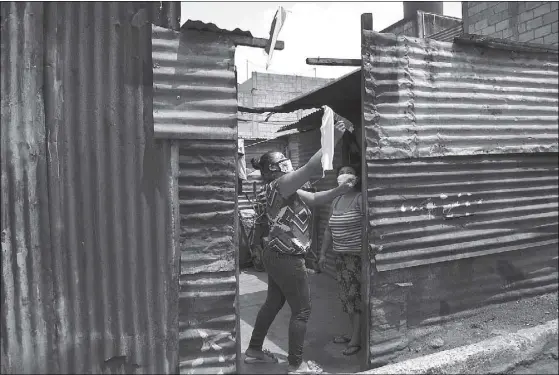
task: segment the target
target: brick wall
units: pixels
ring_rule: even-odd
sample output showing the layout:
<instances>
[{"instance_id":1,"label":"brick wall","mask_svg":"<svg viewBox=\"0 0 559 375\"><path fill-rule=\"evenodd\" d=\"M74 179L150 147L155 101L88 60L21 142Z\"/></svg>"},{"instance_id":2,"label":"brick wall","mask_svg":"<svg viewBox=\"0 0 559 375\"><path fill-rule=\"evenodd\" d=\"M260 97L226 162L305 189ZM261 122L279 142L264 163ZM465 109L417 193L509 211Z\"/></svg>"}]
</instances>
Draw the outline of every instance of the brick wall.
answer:
<instances>
[{"instance_id":1,"label":"brick wall","mask_svg":"<svg viewBox=\"0 0 559 375\"><path fill-rule=\"evenodd\" d=\"M238 97L239 105L253 107L268 107L277 106L324 85L329 81L329 79L253 72L252 77L238 86ZM266 116L255 114L239 114L239 137L247 139L262 139L273 138L277 136L277 130L283 126L296 121L309 112L307 111L300 111L296 113L280 114L280 113L272 115L268 121L264 121Z\"/></svg>"},{"instance_id":2,"label":"brick wall","mask_svg":"<svg viewBox=\"0 0 559 375\"><path fill-rule=\"evenodd\" d=\"M492 37L553 46L558 47L558 2L532 2L520 1L518 2L462 2L462 10L465 33L484 35Z\"/></svg>"}]
</instances>

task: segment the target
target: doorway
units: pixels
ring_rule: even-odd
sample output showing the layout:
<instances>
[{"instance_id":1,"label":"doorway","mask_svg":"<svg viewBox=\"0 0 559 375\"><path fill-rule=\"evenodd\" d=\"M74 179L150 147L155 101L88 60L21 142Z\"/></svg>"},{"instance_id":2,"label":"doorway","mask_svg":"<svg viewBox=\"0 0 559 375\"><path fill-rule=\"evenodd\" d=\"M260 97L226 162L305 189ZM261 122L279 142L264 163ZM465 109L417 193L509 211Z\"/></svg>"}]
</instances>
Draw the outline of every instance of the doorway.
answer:
<instances>
[{"instance_id":1,"label":"doorway","mask_svg":"<svg viewBox=\"0 0 559 375\"><path fill-rule=\"evenodd\" d=\"M262 268L250 261L250 251L248 247L253 234L250 225L251 210L256 211L253 206L262 187L255 176L249 162L246 163L247 179L244 183L242 191L237 196L237 204L239 217L238 286L238 304L239 322L236 340L238 348L237 372L241 374L285 373L287 369L288 329L291 312L290 306L286 303L278 314L267 335L264 346L278 357L279 364L244 364L244 353L248 346L257 314L267 295L268 275ZM362 370L363 358L367 345L362 345L361 351L354 355L348 356L342 353L346 345L332 342L335 335L352 334L348 314L343 311L338 295L339 287L335 277L335 266L330 263L328 272L317 273L309 267L309 279L312 302L312 311L308 322L304 353L304 360L311 360L319 364L327 373L354 373ZM327 181L316 184L321 191L333 186L335 179L334 173L329 173ZM322 236L317 220L313 232L313 241ZM362 313L362 321L368 315ZM368 325L362 323L362 329ZM245 147L249 144L245 141ZM362 343L368 342L362 339Z\"/></svg>"}]
</instances>

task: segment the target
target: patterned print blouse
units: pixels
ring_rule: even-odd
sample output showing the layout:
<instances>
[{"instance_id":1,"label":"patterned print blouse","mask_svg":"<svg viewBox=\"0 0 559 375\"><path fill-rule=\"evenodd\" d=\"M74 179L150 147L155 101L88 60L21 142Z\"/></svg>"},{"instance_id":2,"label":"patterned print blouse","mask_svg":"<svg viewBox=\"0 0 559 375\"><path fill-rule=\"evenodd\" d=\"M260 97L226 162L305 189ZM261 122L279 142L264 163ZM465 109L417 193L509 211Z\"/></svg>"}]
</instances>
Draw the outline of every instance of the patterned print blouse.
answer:
<instances>
[{"instance_id":1,"label":"patterned print blouse","mask_svg":"<svg viewBox=\"0 0 559 375\"><path fill-rule=\"evenodd\" d=\"M308 207L295 192L286 199L279 193L277 179L266 186L266 214L268 219L270 231L269 236L268 249L285 254L294 255L303 255L309 250L310 246L311 211Z\"/></svg>"}]
</instances>

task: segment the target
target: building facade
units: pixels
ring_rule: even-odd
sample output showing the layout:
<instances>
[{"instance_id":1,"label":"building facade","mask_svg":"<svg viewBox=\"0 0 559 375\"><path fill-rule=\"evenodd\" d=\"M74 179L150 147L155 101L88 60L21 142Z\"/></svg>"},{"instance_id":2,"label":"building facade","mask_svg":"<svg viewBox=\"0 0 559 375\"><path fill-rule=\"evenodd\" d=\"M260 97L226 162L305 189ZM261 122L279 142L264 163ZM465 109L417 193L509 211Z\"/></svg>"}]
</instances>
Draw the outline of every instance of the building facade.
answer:
<instances>
[{"instance_id":1,"label":"building facade","mask_svg":"<svg viewBox=\"0 0 559 375\"><path fill-rule=\"evenodd\" d=\"M462 2L462 9L464 28L464 33L475 34L521 42L541 44L558 47L558 2L521 1L515 2Z\"/></svg>"}]
</instances>

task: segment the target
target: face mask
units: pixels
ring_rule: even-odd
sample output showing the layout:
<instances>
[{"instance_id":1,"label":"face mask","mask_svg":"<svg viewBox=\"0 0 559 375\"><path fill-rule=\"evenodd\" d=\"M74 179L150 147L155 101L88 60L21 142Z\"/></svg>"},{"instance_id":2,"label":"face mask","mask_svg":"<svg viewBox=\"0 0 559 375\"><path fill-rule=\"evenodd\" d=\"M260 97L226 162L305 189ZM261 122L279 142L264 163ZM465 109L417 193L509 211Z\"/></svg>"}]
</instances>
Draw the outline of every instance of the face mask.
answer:
<instances>
[{"instance_id":1,"label":"face mask","mask_svg":"<svg viewBox=\"0 0 559 375\"><path fill-rule=\"evenodd\" d=\"M342 174L338 176L337 181L339 186L340 186L348 182L351 182L352 186L356 186L355 185L357 181L357 177L355 175L351 174Z\"/></svg>"},{"instance_id":2,"label":"face mask","mask_svg":"<svg viewBox=\"0 0 559 375\"><path fill-rule=\"evenodd\" d=\"M270 170L275 171L273 170L278 171L278 170L284 173L292 172L293 170L292 164L290 160L289 159L285 159L273 165L278 167L277 168L270 168Z\"/></svg>"}]
</instances>

